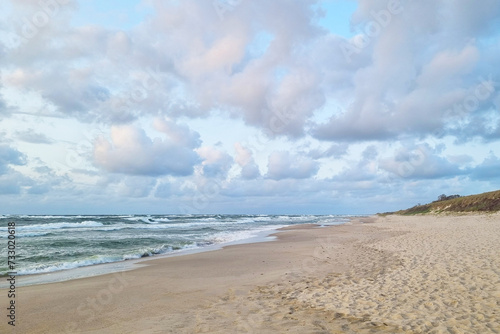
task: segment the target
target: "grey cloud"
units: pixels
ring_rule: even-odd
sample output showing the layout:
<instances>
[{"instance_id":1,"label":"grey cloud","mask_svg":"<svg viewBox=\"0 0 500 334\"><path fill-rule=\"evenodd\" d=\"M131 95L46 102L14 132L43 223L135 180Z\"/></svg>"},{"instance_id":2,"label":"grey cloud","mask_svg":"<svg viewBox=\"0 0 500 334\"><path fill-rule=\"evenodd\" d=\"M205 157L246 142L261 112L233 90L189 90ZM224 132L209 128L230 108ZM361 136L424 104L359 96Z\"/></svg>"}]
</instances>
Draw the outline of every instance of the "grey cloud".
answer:
<instances>
[{"instance_id":1,"label":"grey cloud","mask_svg":"<svg viewBox=\"0 0 500 334\"><path fill-rule=\"evenodd\" d=\"M260 176L261 175L260 172L258 165L255 163L250 163L242 167L241 174L242 178L247 180L251 180L256 178Z\"/></svg>"},{"instance_id":2,"label":"grey cloud","mask_svg":"<svg viewBox=\"0 0 500 334\"><path fill-rule=\"evenodd\" d=\"M49 184L45 183L46 184L37 184L32 186L27 190L28 194L32 194L37 195L48 193L51 189L51 187Z\"/></svg>"},{"instance_id":3,"label":"grey cloud","mask_svg":"<svg viewBox=\"0 0 500 334\"><path fill-rule=\"evenodd\" d=\"M322 32L311 23L315 13L311 7L314 1L289 2L282 0L270 2L260 0L240 4L241 8L221 20L212 2L186 1L179 5L156 1L151 2L155 13L142 26L127 32L113 32L95 26L75 27L66 26L63 21L55 20L48 31L31 43L29 49L11 50L9 60L20 72L29 72L37 74L19 84L23 87L39 90L46 100L58 107L61 113L84 120L97 119L112 123L129 122L140 114L156 114L160 108L163 114L194 116L207 115L214 109L223 108L242 118L249 124L269 129L275 133L296 136L302 135L305 122L314 110L323 104L324 95L315 88L321 81L320 70L300 65L302 59L295 59L295 54L303 54L307 47L298 47L303 43L307 44ZM264 34L271 37L267 47L260 44L258 36ZM91 62L91 66L78 66L82 62ZM51 39L54 43L45 42L48 35ZM43 61L43 68L36 65ZM275 16L275 12L287 14ZM258 53L250 52L253 47Z\"/></svg>"},{"instance_id":4,"label":"grey cloud","mask_svg":"<svg viewBox=\"0 0 500 334\"><path fill-rule=\"evenodd\" d=\"M451 163L456 164L462 166L468 165L474 161L474 158L471 156L466 154L463 154L459 155L451 155L447 156L447 158Z\"/></svg>"},{"instance_id":5,"label":"grey cloud","mask_svg":"<svg viewBox=\"0 0 500 334\"><path fill-rule=\"evenodd\" d=\"M21 192L21 186L22 184L18 179L12 178L12 176L7 177L4 175L0 175L0 194L20 194Z\"/></svg>"},{"instance_id":6,"label":"grey cloud","mask_svg":"<svg viewBox=\"0 0 500 334\"><path fill-rule=\"evenodd\" d=\"M312 197L318 196L324 199L324 193L332 191L333 187L332 182L328 180L306 179L296 179L290 178L279 180L275 180L267 178L250 180L233 179L229 185L221 189L221 195L228 197L245 197L249 198L254 197L275 197L282 198L282 196L293 198L293 193L301 193L304 198L305 202L310 202Z\"/></svg>"},{"instance_id":7,"label":"grey cloud","mask_svg":"<svg viewBox=\"0 0 500 334\"><path fill-rule=\"evenodd\" d=\"M349 145L345 143L340 143L342 144L334 144L330 145L327 149L324 150L316 149L311 150L308 154L311 158L316 159L331 157L335 159L339 159L346 155L348 151Z\"/></svg>"},{"instance_id":8,"label":"grey cloud","mask_svg":"<svg viewBox=\"0 0 500 334\"><path fill-rule=\"evenodd\" d=\"M21 194L24 187L31 187L35 184L33 180L16 171L11 168L0 165L0 194Z\"/></svg>"},{"instance_id":9,"label":"grey cloud","mask_svg":"<svg viewBox=\"0 0 500 334\"><path fill-rule=\"evenodd\" d=\"M210 178L214 177L218 177L225 178L230 168L233 163L233 158L227 153L212 147L203 147L197 150L198 154L204 159L202 163L202 167L203 175Z\"/></svg>"},{"instance_id":10,"label":"grey cloud","mask_svg":"<svg viewBox=\"0 0 500 334\"><path fill-rule=\"evenodd\" d=\"M289 179L287 178L296 179L302 179L312 177L318 171L319 165L313 160L297 156L293 156L286 152L274 152L269 156L267 177L276 180Z\"/></svg>"},{"instance_id":11,"label":"grey cloud","mask_svg":"<svg viewBox=\"0 0 500 334\"><path fill-rule=\"evenodd\" d=\"M485 36L498 32L498 28L500 27L500 2L493 0L489 0L483 1L479 4L470 2L466 0L458 0L450 4L449 11L445 12L445 17L444 18L454 29L455 34L464 38L470 37Z\"/></svg>"},{"instance_id":12,"label":"grey cloud","mask_svg":"<svg viewBox=\"0 0 500 334\"><path fill-rule=\"evenodd\" d=\"M497 67L483 65L499 58L498 50L479 40L496 37L500 7L495 0L488 0L472 5L465 0L453 2L437 1L404 2L402 10L381 23L376 13L386 10L389 2L360 0L352 19L354 29L363 34L371 21L381 25L380 32L348 59L340 46L354 42L320 29L314 22L318 14L313 8L315 1L244 1L236 4L234 10L220 14L210 1L183 1L180 5L156 0L149 2L154 13L142 24L129 31L113 31L94 26L70 27L65 20L66 11L52 21L47 29L25 47L7 51L6 58L12 66L6 75L12 85L39 91L45 100L56 106L62 114L84 120L97 120L114 124L128 123L142 115L202 117L221 109L251 125L262 129L271 136L284 135L294 138L309 134L321 140L350 141L384 140L410 135L423 136L436 133L460 136L460 129L447 127L457 116L450 116L447 110L464 101L477 83L478 76L498 78L500 72ZM330 120L323 124L316 124L310 120L315 111L324 107L327 100L334 100L343 106L344 112L331 111ZM469 119L469 137L498 138L498 128L486 133ZM492 96L480 102L478 112L491 105Z\"/></svg>"},{"instance_id":13,"label":"grey cloud","mask_svg":"<svg viewBox=\"0 0 500 334\"><path fill-rule=\"evenodd\" d=\"M405 2L403 11L399 14L393 15L376 37L368 37L368 45L353 56L353 60L365 54L371 55L372 62L363 65L350 73L354 88L350 95L352 103L346 104L346 112L333 115L327 123L313 126L311 132L317 139L342 141L384 140L410 135L422 136L434 133L460 135L460 133L448 131L445 126L458 116L446 111L473 98L476 87L483 78L498 76L498 69L481 65L495 53L498 58L498 51L479 43L475 38L481 33L487 38L495 36L498 32L488 29L482 32L473 27L479 22L474 18L483 17L482 13L489 10L489 4L483 3L474 8L462 2L458 4L454 3L424 1L422 2ZM358 9L352 20L362 28L370 22L377 22L372 14L386 9L388 1L360 1ZM465 39L463 30L459 35L456 28L457 21L439 18L439 12L445 15L454 15L458 10L464 18L464 25L460 27L467 30ZM493 94L479 99L476 111L481 112L492 102ZM489 13L480 25L484 27L498 21L498 15ZM497 13L499 5L492 6L492 12ZM485 136L484 132L476 131L475 136Z\"/></svg>"},{"instance_id":14,"label":"grey cloud","mask_svg":"<svg viewBox=\"0 0 500 334\"><path fill-rule=\"evenodd\" d=\"M480 164L475 167L468 170L470 178L474 180L478 180L485 181L495 180L500 178L500 159L492 153Z\"/></svg>"},{"instance_id":15,"label":"grey cloud","mask_svg":"<svg viewBox=\"0 0 500 334\"><path fill-rule=\"evenodd\" d=\"M48 137L44 134L35 132L32 128L27 130L22 131L18 131L17 130L16 135L19 140L31 143L40 144L51 144L53 141Z\"/></svg>"},{"instance_id":16,"label":"grey cloud","mask_svg":"<svg viewBox=\"0 0 500 334\"><path fill-rule=\"evenodd\" d=\"M120 196L127 197L137 198L148 197L156 184L156 179L147 177L139 176L126 176L119 182L117 186L117 190Z\"/></svg>"},{"instance_id":17,"label":"grey cloud","mask_svg":"<svg viewBox=\"0 0 500 334\"><path fill-rule=\"evenodd\" d=\"M179 124L167 119L156 118L153 124L156 130L164 133L174 142L180 145L188 147L198 147L201 143L200 137L198 133L192 130L185 124Z\"/></svg>"},{"instance_id":18,"label":"grey cloud","mask_svg":"<svg viewBox=\"0 0 500 334\"><path fill-rule=\"evenodd\" d=\"M193 147L184 146L169 140L156 139L152 140L147 136L144 130L131 126L118 126L112 128L111 135L111 142L104 138L100 138L94 145L94 160L96 165L110 172L137 175L147 175L151 176L166 175L171 175L184 176L192 174L194 165L198 163L200 159L197 154L193 151Z\"/></svg>"},{"instance_id":19,"label":"grey cloud","mask_svg":"<svg viewBox=\"0 0 500 334\"><path fill-rule=\"evenodd\" d=\"M353 181L352 186L356 188L356 182L361 183L357 185L358 186L366 187L367 186L366 182L372 182L376 180L378 176L378 167L376 161L378 154L376 147L372 145L365 148L361 155L361 159L356 163L350 162L348 166L344 168L341 172L333 177L332 180L343 183L349 184Z\"/></svg>"},{"instance_id":20,"label":"grey cloud","mask_svg":"<svg viewBox=\"0 0 500 334\"><path fill-rule=\"evenodd\" d=\"M235 146L236 155L235 159L236 163L242 167L241 174L241 178L248 180L254 179L260 176L260 171L258 166L255 162L251 150L243 146L239 143L236 143Z\"/></svg>"},{"instance_id":21,"label":"grey cloud","mask_svg":"<svg viewBox=\"0 0 500 334\"><path fill-rule=\"evenodd\" d=\"M464 174L467 172L459 166L450 162L447 158L440 156L440 148L432 148L427 144L411 145L398 149L393 157L380 159L379 164L380 168L397 176L402 178L415 179L427 179L448 178Z\"/></svg>"},{"instance_id":22,"label":"grey cloud","mask_svg":"<svg viewBox=\"0 0 500 334\"><path fill-rule=\"evenodd\" d=\"M46 175L48 174L52 174L53 172L53 170L47 166L41 166L34 168L34 169L37 173Z\"/></svg>"},{"instance_id":23,"label":"grey cloud","mask_svg":"<svg viewBox=\"0 0 500 334\"><path fill-rule=\"evenodd\" d=\"M375 159L378 155L379 154L377 148L373 145L369 145L362 153L362 157L364 161L370 161Z\"/></svg>"},{"instance_id":24,"label":"grey cloud","mask_svg":"<svg viewBox=\"0 0 500 334\"><path fill-rule=\"evenodd\" d=\"M5 117L9 117L14 108L13 107L8 105L1 91L4 86L3 82L0 82L0 120L4 118ZM2 53L1 55L2 50L0 50L0 65L3 57ZM0 42L0 44L0 49L2 46Z\"/></svg>"},{"instance_id":25,"label":"grey cloud","mask_svg":"<svg viewBox=\"0 0 500 334\"><path fill-rule=\"evenodd\" d=\"M22 165L26 164L26 156L22 153L15 149L5 145L0 145L0 172L5 171L8 165Z\"/></svg>"},{"instance_id":26,"label":"grey cloud","mask_svg":"<svg viewBox=\"0 0 500 334\"><path fill-rule=\"evenodd\" d=\"M155 197L163 198L167 198L171 196L172 194L172 187L170 183L164 182L160 182L156 188L155 193Z\"/></svg>"}]
</instances>

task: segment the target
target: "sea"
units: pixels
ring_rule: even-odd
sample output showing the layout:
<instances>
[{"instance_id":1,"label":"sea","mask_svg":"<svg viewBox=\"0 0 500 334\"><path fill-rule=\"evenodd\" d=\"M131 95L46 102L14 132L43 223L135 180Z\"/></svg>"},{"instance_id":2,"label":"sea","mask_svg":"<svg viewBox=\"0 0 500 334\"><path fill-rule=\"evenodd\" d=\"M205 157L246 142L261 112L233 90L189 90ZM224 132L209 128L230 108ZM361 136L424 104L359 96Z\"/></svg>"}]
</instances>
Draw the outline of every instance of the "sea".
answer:
<instances>
[{"instance_id":1,"label":"sea","mask_svg":"<svg viewBox=\"0 0 500 334\"><path fill-rule=\"evenodd\" d=\"M353 217L348 215L214 215L210 214L194 215L92 215L0 215L0 243L4 244L4 259L0 261L0 277L12 271L7 266L8 222L15 222L15 271L17 276L44 274L109 263L121 263L125 261L156 256L182 254L188 251L202 251L229 244L269 240L268 235L282 227L298 224L317 224L321 226L336 225L348 222Z\"/></svg>"}]
</instances>

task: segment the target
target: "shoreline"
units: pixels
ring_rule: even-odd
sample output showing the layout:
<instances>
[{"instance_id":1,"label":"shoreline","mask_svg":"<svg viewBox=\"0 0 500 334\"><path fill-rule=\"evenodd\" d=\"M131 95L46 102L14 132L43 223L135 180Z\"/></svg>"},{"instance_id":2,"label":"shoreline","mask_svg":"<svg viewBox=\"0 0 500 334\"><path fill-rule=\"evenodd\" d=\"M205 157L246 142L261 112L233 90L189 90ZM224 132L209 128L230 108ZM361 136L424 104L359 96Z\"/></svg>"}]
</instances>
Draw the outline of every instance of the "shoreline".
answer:
<instances>
[{"instance_id":1,"label":"shoreline","mask_svg":"<svg viewBox=\"0 0 500 334\"><path fill-rule=\"evenodd\" d=\"M19 287L62 282L78 279L116 273L133 270L148 265L145 262L158 259L172 257L208 252L219 250L229 246L241 244L249 244L274 241L277 235L281 230L285 230L289 227L308 225L321 227L330 225L321 225L313 223L308 223L304 224L290 225L258 232L254 236L244 239L192 248L188 248L161 254L134 259L126 260L90 265L68 269L59 270L51 272L23 275L17 275L17 286ZM0 289L4 289L8 287L8 283L0 282ZM368 216L351 216L350 220L363 218ZM345 224L346 223L334 223L333 226ZM8 277L4 274L0 279Z\"/></svg>"},{"instance_id":2,"label":"shoreline","mask_svg":"<svg viewBox=\"0 0 500 334\"><path fill-rule=\"evenodd\" d=\"M239 333L342 333L456 333L467 332L494 333L500 331L497 311L500 304L500 246L497 239L500 234L500 214L495 215L465 216L372 217L372 223L350 222L346 224L322 228L290 226L278 233L275 242L233 245L216 251L148 260L146 266L130 271L49 284L18 288L17 330L24 332L97 333ZM0 330L7 332L6 322L0 324Z\"/></svg>"},{"instance_id":3,"label":"shoreline","mask_svg":"<svg viewBox=\"0 0 500 334\"><path fill-rule=\"evenodd\" d=\"M275 238L274 234L282 228L279 229L259 232L257 236L245 239L218 244L214 244L201 247L183 249L162 254L158 254L141 258L89 265L75 268L61 270L45 273L22 275L16 275L19 287L57 283L117 273L134 270L146 266L148 261L172 257L183 256L205 252L210 252L222 249L228 246L240 244L250 244L273 241ZM0 291L8 286L4 283L0 283ZM6 274L0 278L8 277Z\"/></svg>"},{"instance_id":4,"label":"shoreline","mask_svg":"<svg viewBox=\"0 0 500 334\"><path fill-rule=\"evenodd\" d=\"M190 254L215 250L234 244L262 242L269 241L273 239L270 235L275 233L278 229L284 226L291 226L285 223L277 226L268 228L263 230L251 231L250 235L243 238L230 241L219 242L203 245L193 245L179 249L167 251L168 252L152 255L126 259L109 259L102 262L97 260L95 264L89 259L90 263L75 265L71 261L57 264L61 268L54 268L44 272L36 272L24 273L16 275L20 280L19 286L25 286L37 284L43 284L87 277L95 276L134 269L138 263L164 257L177 256L182 256L186 254ZM349 220L356 217L361 217L364 215L335 215L338 217L342 217ZM41 215L45 218L63 218L66 216L49 216ZM0 284L0 289L5 288L9 285L2 281ZM75 217L83 218L94 217L99 217L94 215L90 216L86 216L76 215ZM344 223L334 221L334 225ZM0 278L7 277L7 274L0 276ZM326 222L326 226L333 223ZM108 217L107 215L102 217Z\"/></svg>"}]
</instances>

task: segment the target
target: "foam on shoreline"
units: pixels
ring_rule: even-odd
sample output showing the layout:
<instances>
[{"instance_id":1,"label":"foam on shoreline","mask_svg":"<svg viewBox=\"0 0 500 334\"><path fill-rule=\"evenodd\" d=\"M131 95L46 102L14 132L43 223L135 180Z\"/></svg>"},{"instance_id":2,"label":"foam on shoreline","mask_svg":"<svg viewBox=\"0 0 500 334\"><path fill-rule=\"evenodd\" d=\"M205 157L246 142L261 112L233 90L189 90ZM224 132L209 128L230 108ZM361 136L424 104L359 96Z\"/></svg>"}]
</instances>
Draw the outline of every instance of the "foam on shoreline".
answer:
<instances>
[{"instance_id":1,"label":"foam on shoreline","mask_svg":"<svg viewBox=\"0 0 500 334\"><path fill-rule=\"evenodd\" d=\"M21 275L17 276L17 286L20 287L34 285L54 283L109 274L137 269L145 265L147 261L176 256L180 256L218 250L231 245L259 243L275 240L275 237L271 235L276 233L285 226L277 226L271 229L266 229L259 231L251 231L252 233L247 234L243 237L236 237L232 236L215 243L201 247L189 247L160 254L154 256L125 259L120 261L114 260L90 263L86 265L76 265L72 267L62 268L43 273L33 273L26 275ZM5 289L9 284L2 281L0 283L0 289Z\"/></svg>"}]
</instances>

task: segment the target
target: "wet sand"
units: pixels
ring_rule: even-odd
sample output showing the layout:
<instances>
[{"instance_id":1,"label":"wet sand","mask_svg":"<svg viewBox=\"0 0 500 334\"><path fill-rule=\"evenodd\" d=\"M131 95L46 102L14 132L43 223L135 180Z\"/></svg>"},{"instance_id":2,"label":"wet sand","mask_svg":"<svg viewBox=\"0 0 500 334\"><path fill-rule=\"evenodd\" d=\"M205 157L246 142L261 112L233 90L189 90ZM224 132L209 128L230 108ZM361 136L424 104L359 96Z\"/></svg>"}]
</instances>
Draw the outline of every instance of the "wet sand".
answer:
<instances>
[{"instance_id":1,"label":"wet sand","mask_svg":"<svg viewBox=\"0 0 500 334\"><path fill-rule=\"evenodd\" d=\"M364 219L343 225L319 228L314 226L292 226L279 233L276 241L232 246L214 251L147 261L136 270L63 282L17 288L16 298L16 326L14 332L7 323L4 310L0 327L0 332L35 333L500 333L500 214L490 215L388 217ZM5 289L0 291L3 300L7 301Z\"/></svg>"}]
</instances>

